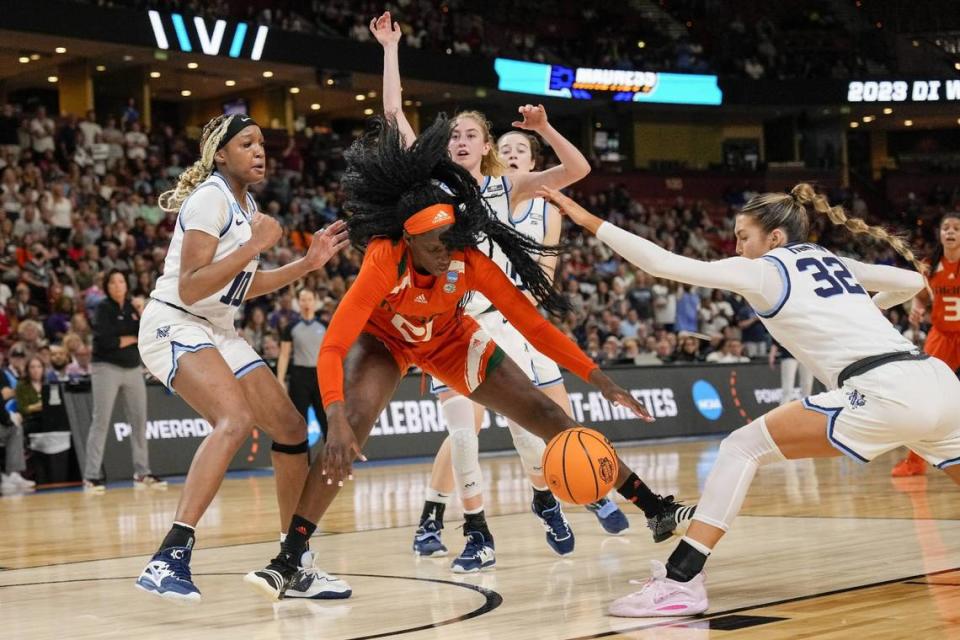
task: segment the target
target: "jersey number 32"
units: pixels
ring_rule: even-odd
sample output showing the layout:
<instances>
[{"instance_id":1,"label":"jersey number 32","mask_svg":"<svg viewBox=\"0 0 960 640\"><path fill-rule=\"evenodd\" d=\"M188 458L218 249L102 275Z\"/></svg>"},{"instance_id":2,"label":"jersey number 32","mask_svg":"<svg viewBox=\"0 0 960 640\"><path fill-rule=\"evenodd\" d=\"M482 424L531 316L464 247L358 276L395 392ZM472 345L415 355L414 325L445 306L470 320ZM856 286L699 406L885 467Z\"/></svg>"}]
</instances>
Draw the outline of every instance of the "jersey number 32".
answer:
<instances>
[{"instance_id":1,"label":"jersey number 32","mask_svg":"<svg viewBox=\"0 0 960 640\"><path fill-rule=\"evenodd\" d=\"M854 294L866 294L864 288L857 284L852 275L842 261L835 257L829 256L821 260L810 257L801 259L796 262L796 269L801 272L810 272L814 280L823 284L813 290L821 298L828 298L845 293Z\"/></svg>"}]
</instances>

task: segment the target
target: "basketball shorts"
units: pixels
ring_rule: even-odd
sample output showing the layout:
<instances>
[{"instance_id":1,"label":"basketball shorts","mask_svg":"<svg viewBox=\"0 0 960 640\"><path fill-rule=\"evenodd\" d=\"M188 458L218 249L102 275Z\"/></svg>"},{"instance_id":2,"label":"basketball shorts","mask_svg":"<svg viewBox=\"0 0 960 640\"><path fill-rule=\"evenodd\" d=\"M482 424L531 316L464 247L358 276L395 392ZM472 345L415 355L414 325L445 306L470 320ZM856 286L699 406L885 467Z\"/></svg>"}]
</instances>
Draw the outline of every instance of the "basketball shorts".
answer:
<instances>
[{"instance_id":1,"label":"basketball shorts","mask_svg":"<svg viewBox=\"0 0 960 640\"><path fill-rule=\"evenodd\" d=\"M535 376L529 350L525 339L513 326L508 323L500 312L494 310L472 317L479 326L502 351L508 357L514 361L533 380ZM432 376L430 390L435 394L453 390L465 395L461 390L448 383L440 376Z\"/></svg>"},{"instance_id":2,"label":"basketball shorts","mask_svg":"<svg viewBox=\"0 0 960 640\"><path fill-rule=\"evenodd\" d=\"M942 360L931 358L925 360L892 362L847 379L841 388L806 397L803 401L805 408L822 413L828 417L827 434L831 444L843 453L859 462L868 462L886 452L901 446L909 447L932 465L943 468L960 463L960 379Z\"/></svg>"},{"instance_id":3,"label":"basketball shorts","mask_svg":"<svg viewBox=\"0 0 960 640\"><path fill-rule=\"evenodd\" d=\"M267 364L245 339L240 336L235 329L227 330L216 326L200 318L152 299L147 305L141 318L138 343L141 358L148 371L173 392L172 385L178 369L178 359L185 353L192 353L209 347L217 350L238 379L256 369Z\"/></svg>"},{"instance_id":4,"label":"basketball shorts","mask_svg":"<svg viewBox=\"0 0 960 640\"><path fill-rule=\"evenodd\" d=\"M960 375L960 332L943 332L934 327L932 327L927 337L924 347L924 351L934 357L944 361L954 372Z\"/></svg>"}]
</instances>

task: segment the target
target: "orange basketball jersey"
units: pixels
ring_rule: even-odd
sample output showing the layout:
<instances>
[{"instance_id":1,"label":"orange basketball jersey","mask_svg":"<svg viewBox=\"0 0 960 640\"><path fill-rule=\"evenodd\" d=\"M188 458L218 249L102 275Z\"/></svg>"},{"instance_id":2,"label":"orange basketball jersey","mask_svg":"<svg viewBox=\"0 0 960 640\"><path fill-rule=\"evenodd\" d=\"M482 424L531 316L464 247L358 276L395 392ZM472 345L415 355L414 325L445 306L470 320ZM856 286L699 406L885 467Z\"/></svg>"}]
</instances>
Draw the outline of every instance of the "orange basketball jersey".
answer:
<instances>
[{"instance_id":1,"label":"orange basketball jersey","mask_svg":"<svg viewBox=\"0 0 960 640\"><path fill-rule=\"evenodd\" d=\"M949 262L945 259L940 259L936 272L928 280L934 293L931 316L933 326L943 332L960 332L960 272L960 262Z\"/></svg>"}]
</instances>

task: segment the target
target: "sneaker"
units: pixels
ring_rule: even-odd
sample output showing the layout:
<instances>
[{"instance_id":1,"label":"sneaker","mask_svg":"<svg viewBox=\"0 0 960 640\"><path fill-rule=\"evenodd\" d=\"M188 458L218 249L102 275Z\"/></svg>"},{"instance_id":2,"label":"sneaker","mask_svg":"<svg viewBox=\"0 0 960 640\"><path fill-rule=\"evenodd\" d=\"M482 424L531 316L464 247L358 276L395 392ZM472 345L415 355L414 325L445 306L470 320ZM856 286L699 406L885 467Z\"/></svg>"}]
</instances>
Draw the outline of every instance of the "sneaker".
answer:
<instances>
[{"instance_id":1,"label":"sneaker","mask_svg":"<svg viewBox=\"0 0 960 640\"><path fill-rule=\"evenodd\" d=\"M669 539L673 534L682 535L686 530L695 513L696 505L687 506L675 501L674 497L672 495L665 497L661 497L661 513L655 516L647 518L647 527L652 530L654 542L659 543Z\"/></svg>"},{"instance_id":2,"label":"sneaker","mask_svg":"<svg viewBox=\"0 0 960 640\"><path fill-rule=\"evenodd\" d=\"M0 493L15 493L22 490L19 484L13 480L6 474L0 474Z\"/></svg>"},{"instance_id":3,"label":"sneaker","mask_svg":"<svg viewBox=\"0 0 960 640\"><path fill-rule=\"evenodd\" d=\"M18 472L14 471L7 476L11 482L23 489L34 489L37 483L33 481L29 480L25 478Z\"/></svg>"},{"instance_id":4,"label":"sneaker","mask_svg":"<svg viewBox=\"0 0 960 640\"><path fill-rule=\"evenodd\" d=\"M416 531L413 545L413 549L416 555L423 557L439 557L448 555L448 550L441 540L441 533L442 525L435 520L431 519L426 519Z\"/></svg>"},{"instance_id":5,"label":"sneaker","mask_svg":"<svg viewBox=\"0 0 960 640\"><path fill-rule=\"evenodd\" d=\"M293 564L288 554L282 551L263 569L250 572L244 577L244 581L252 586L271 600L280 600L286 587L301 568Z\"/></svg>"},{"instance_id":6,"label":"sneaker","mask_svg":"<svg viewBox=\"0 0 960 640\"><path fill-rule=\"evenodd\" d=\"M532 510L541 520L546 532L546 541L553 551L562 556L573 552L575 544L574 535L558 501L554 500L554 506L540 510L535 502L531 505Z\"/></svg>"},{"instance_id":7,"label":"sneaker","mask_svg":"<svg viewBox=\"0 0 960 640\"><path fill-rule=\"evenodd\" d=\"M588 510L594 513L603 529L610 535L619 535L629 528L629 522L626 516L613 500L605 497L598 501L585 506Z\"/></svg>"},{"instance_id":8,"label":"sneaker","mask_svg":"<svg viewBox=\"0 0 960 640\"><path fill-rule=\"evenodd\" d=\"M891 472L891 477L904 477L921 476L926 474L927 464L925 460L911 451L907 457L894 466Z\"/></svg>"},{"instance_id":9,"label":"sneaker","mask_svg":"<svg viewBox=\"0 0 960 640\"><path fill-rule=\"evenodd\" d=\"M352 594L352 589L344 580L313 567L299 569L289 582L288 586L283 592L283 598L294 598L320 600L339 599L349 598Z\"/></svg>"},{"instance_id":10,"label":"sneaker","mask_svg":"<svg viewBox=\"0 0 960 640\"><path fill-rule=\"evenodd\" d=\"M143 591L168 599L183 602L199 602L201 598L201 593L192 581L189 564L191 557L191 549L186 547L172 547L160 551L156 553L136 581L136 587Z\"/></svg>"},{"instance_id":11,"label":"sneaker","mask_svg":"<svg viewBox=\"0 0 960 640\"><path fill-rule=\"evenodd\" d=\"M610 615L621 617L670 617L695 615L705 612L708 608L708 599L705 584L705 574L701 572L688 582L680 582L668 579L665 565L659 561L651 560L652 577L645 582L640 590L615 600L609 608ZM630 581L635 585L640 581Z\"/></svg>"},{"instance_id":12,"label":"sneaker","mask_svg":"<svg viewBox=\"0 0 960 640\"><path fill-rule=\"evenodd\" d=\"M83 493L99 494L103 494L106 490L104 479L84 479L83 484Z\"/></svg>"},{"instance_id":13,"label":"sneaker","mask_svg":"<svg viewBox=\"0 0 960 640\"><path fill-rule=\"evenodd\" d=\"M143 475L134 475L133 480L133 487L138 490L147 489L165 490L168 486L168 482L152 474L147 474Z\"/></svg>"},{"instance_id":14,"label":"sneaker","mask_svg":"<svg viewBox=\"0 0 960 640\"><path fill-rule=\"evenodd\" d=\"M492 539L488 540L481 532L472 531L467 533L468 540L463 551L451 564L451 572L456 573L473 573L494 568L496 562L494 544Z\"/></svg>"}]
</instances>

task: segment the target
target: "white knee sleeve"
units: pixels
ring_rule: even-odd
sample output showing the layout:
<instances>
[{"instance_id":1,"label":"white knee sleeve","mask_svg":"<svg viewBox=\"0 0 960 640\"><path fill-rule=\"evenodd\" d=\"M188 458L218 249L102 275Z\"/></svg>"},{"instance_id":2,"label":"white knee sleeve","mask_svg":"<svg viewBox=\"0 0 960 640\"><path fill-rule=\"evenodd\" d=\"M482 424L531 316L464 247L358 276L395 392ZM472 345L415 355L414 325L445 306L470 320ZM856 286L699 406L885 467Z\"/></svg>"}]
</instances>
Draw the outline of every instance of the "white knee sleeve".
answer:
<instances>
[{"instance_id":1,"label":"white knee sleeve","mask_svg":"<svg viewBox=\"0 0 960 640\"><path fill-rule=\"evenodd\" d=\"M714 465L707 479L704 490L696 510L695 519L726 531L739 511L758 467L786 460L770 436L763 416L727 436L722 442Z\"/></svg>"},{"instance_id":2,"label":"white knee sleeve","mask_svg":"<svg viewBox=\"0 0 960 640\"><path fill-rule=\"evenodd\" d=\"M473 497L482 492L482 474L479 462L479 441L475 429L473 403L467 397L457 396L448 399L441 403L441 409L450 434L451 456L454 477L461 499Z\"/></svg>"},{"instance_id":3,"label":"white knee sleeve","mask_svg":"<svg viewBox=\"0 0 960 640\"><path fill-rule=\"evenodd\" d=\"M546 444L543 440L523 428L513 421L508 419L508 426L510 430L514 446L520 457L526 475L543 475L542 459Z\"/></svg>"}]
</instances>

